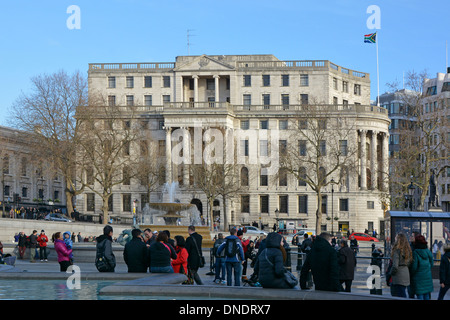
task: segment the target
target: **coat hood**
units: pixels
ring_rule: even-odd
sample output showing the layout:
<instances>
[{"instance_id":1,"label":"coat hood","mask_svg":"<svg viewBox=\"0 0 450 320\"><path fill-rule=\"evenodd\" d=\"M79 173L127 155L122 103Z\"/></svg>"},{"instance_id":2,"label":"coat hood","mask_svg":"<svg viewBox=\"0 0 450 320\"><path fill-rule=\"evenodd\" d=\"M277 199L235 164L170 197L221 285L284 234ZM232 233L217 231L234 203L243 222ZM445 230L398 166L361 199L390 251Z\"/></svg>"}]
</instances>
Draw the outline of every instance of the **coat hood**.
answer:
<instances>
[{"instance_id":1,"label":"coat hood","mask_svg":"<svg viewBox=\"0 0 450 320\"><path fill-rule=\"evenodd\" d=\"M67 231L63 233L63 237L65 240L65 235L68 234L69 235L69 239L71 239L71 232Z\"/></svg>"},{"instance_id":2,"label":"coat hood","mask_svg":"<svg viewBox=\"0 0 450 320\"><path fill-rule=\"evenodd\" d=\"M414 252L423 260L427 260L428 258L428 249L424 248L426 249L415 249Z\"/></svg>"},{"instance_id":3,"label":"coat hood","mask_svg":"<svg viewBox=\"0 0 450 320\"><path fill-rule=\"evenodd\" d=\"M313 243L313 247L315 250L316 251L329 250L329 249L331 246L329 242L325 239L323 237L317 236Z\"/></svg>"},{"instance_id":4,"label":"coat hood","mask_svg":"<svg viewBox=\"0 0 450 320\"><path fill-rule=\"evenodd\" d=\"M269 233L266 239L266 247L269 248L279 248L281 243L282 237L280 234L274 232L270 232L272 233Z\"/></svg>"},{"instance_id":5,"label":"coat hood","mask_svg":"<svg viewBox=\"0 0 450 320\"><path fill-rule=\"evenodd\" d=\"M109 236L103 234L99 236L96 239L97 243L99 243L107 239L110 239L108 240L112 241L112 238Z\"/></svg>"}]
</instances>

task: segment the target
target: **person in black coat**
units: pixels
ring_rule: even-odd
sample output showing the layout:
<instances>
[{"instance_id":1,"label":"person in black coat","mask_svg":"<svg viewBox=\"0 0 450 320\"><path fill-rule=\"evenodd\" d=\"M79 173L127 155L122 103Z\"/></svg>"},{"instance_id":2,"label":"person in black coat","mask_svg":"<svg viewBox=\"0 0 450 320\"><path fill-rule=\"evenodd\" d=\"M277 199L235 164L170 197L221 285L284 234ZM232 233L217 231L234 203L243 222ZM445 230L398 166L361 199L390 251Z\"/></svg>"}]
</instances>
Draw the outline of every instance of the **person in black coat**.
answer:
<instances>
[{"instance_id":1,"label":"person in black coat","mask_svg":"<svg viewBox=\"0 0 450 320\"><path fill-rule=\"evenodd\" d=\"M340 291L338 259L336 250L331 245L331 234L324 232L314 240L311 252L306 258L301 270L300 281L300 285L301 289L306 289L306 284L308 272L311 270L314 282L315 290L332 291L336 292Z\"/></svg>"},{"instance_id":2,"label":"person in black coat","mask_svg":"<svg viewBox=\"0 0 450 320\"><path fill-rule=\"evenodd\" d=\"M195 226L192 225L188 227L188 232L190 236L186 240L186 244L185 248L188 252L189 256L188 257L188 268L195 282L199 285L203 285L202 281L198 274L198 270L200 266L200 261L202 254L202 236L195 231Z\"/></svg>"},{"instance_id":3,"label":"person in black coat","mask_svg":"<svg viewBox=\"0 0 450 320\"><path fill-rule=\"evenodd\" d=\"M148 249L148 264L150 267L150 271L154 273L172 273L174 272L173 268L171 264L171 259L177 259L177 255L174 248L169 244L167 243L168 237L164 231L158 234L156 241Z\"/></svg>"},{"instance_id":4,"label":"person in black coat","mask_svg":"<svg viewBox=\"0 0 450 320\"><path fill-rule=\"evenodd\" d=\"M256 262L254 270L258 277L259 282L263 288L274 288L289 289L291 288L284 279L284 274L287 270L284 266L283 254L281 248L284 243L283 237L277 233L273 232L268 234L266 241L266 248L260 253Z\"/></svg>"},{"instance_id":5,"label":"person in black coat","mask_svg":"<svg viewBox=\"0 0 450 320\"><path fill-rule=\"evenodd\" d=\"M103 254L107 262L109 267L107 271L104 272L114 272L116 264L116 261L115 256L112 249L112 241L113 229L110 225L106 225L103 230L103 235L100 236L96 238L97 244L96 248L97 250L97 254L98 256L101 252L105 252Z\"/></svg>"},{"instance_id":6,"label":"person in black coat","mask_svg":"<svg viewBox=\"0 0 450 320\"><path fill-rule=\"evenodd\" d=\"M450 288L450 246L448 243L444 248L444 253L441 258L439 269L440 281L439 279L440 285L440 289L438 297L438 300L443 300L444 297L446 293Z\"/></svg>"},{"instance_id":7,"label":"person in black coat","mask_svg":"<svg viewBox=\"0 0 450 320\"><path fill-rule=\"evenodd\" d=\"M125 245L123 253L124 260L128 267L128 273L145 273L147 270L147 249L146 245L143 240L141 230L137 229L133 229L131 233L133 238Z\"/></svg>"},{"instance_id":8,"label":"person in black coat","mask_svg":"<svg viewBox=\"0 0 450 320\"><path fill-rule=\"evenodd\" d=\"M341 286L345 283L345 292L351 292L351 286L354 279L354 273L356 265L356 259L353 252L349 247L346 240L341 239L339 242L340 247L338 251L338 263L340 268L339 273L339 279Z\"/></svg>"}]
</instances>

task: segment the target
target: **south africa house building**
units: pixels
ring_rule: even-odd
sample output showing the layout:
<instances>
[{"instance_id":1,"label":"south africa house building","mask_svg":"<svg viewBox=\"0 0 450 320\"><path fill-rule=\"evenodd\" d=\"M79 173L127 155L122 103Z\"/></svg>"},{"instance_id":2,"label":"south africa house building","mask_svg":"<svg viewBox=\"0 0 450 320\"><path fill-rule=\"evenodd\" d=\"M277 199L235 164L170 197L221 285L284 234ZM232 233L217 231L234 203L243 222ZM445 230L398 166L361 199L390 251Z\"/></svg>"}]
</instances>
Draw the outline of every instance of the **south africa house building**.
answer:
<instances>
[{"instance_id":1,"label":"south africa house building","mask_svg":"<svg viewBox=\"0 0 450 320\"><path fill-rule=\"evenodd\" d=\"M252 130L261 135L266 130L276 130L286 148L300 148L299 142L289 140L290 119L297 115L303 106L318 104L329 107L331 118L338 119L344 117L351 119L354 126L346 145L358 148L356 170L343 180L338 173L331 177L340 184L333 185L333 196L330 184L322 190L322 210L325 218L333 215L336 219L323 219L322 229L331 231L333 222L334 231L352 229L359 231L376 229L379 233L383 210L380 196L385 185L388 159L389 119L386 109L370 105L370 79L369 74L342 67L327 60L303 61L282 61L272 55L203 55L199 56L177 56L175 62L153 63L93 63L89 65L89 91L101 94L110 106L129 107L138 111L143 130L149 131L152 139L157 140L166 164L165 173L165 182L178 182L181 193L180 202L195 203L206 219L207 199L202 192L195 189L188 170L173 161L173 149L179 139L172 136L176 129L184 128L192 138L196 129L203 132L209 128L216 128L234 137L237 131ZM262 173L260 164L250 164L251 152L271 154L270 146L266 140L254 142L237 141L237 148L244 160L240 165L240 183L244 184L244 191L229 201L224 213L220 196L214 202L214 218L223 221L226 213L230 224L249 224L256 221L272 227L276 219L298 219L297 224L311 227L315 226L316 195L307 184L301 183L292 176L269 178ZM114 218L130 219L133 214L133 202L141 211L147 201L154 202L163 201L162 188L152 192L149 200L144 188L136 178L127 185L117 186L113 194L110 216ZM100 210L101 200L92 192L87 190L76 198L77 208L81 213L96 216ZM195 153L192 145L191 154Z\"/></svg>"}]
</instances>

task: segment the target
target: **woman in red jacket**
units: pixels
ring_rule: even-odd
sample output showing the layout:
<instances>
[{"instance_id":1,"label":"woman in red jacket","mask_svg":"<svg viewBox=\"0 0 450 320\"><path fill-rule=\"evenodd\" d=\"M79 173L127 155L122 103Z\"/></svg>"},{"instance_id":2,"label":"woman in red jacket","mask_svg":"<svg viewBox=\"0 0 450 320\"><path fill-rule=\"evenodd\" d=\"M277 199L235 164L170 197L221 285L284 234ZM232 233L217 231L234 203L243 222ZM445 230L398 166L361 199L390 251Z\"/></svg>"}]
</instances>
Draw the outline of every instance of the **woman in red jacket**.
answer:
<instances>
[{"instance_id":1,"label":"woman in red jacket","mask_svg":"<svg viewBox=\"0 0 450 320\"><path fill-rule=\"evenodd\" d=\"M173 260L172 261L172 266L174 270L174 273L178 273L187 274L187 270L188 253L186 249L185 248L185 240L183 236L176 235L174 239L175 241L175 251L177 254L177 259Z\"/></svg>"},{"instance_id":2,"label":"woman in red jacket","mask_svg":"<svg viewBox=\"0 0 450 320\"><path fill-rule=\"evenodd\" d=\"M57 232L52 236L52 240L54 243L54 247L56 252L58 256L58 261L60 265L60 270L61 272L65 272L70 265L70 254L72 253L72 249L67 249L66 245L65 243L61 232Z\"/></svg>"}]
</instances>

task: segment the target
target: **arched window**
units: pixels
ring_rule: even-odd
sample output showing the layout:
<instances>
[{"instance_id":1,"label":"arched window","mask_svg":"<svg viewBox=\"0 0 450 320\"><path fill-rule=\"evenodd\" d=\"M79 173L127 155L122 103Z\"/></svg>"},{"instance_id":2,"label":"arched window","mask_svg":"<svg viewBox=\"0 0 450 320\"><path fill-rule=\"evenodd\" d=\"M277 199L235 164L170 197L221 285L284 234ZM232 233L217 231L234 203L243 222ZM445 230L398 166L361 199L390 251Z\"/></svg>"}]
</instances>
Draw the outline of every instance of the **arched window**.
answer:
<instances>
[{"instance_id":1,"label":"arched window","mask_svg":"<svg viewBox=\"0 0 450 320\"><path fill-rule=\"evenodd\" d=\"M248 186L249 184L249 175L248 168L246 167L242 167L241 170L241 186Z\"/></svg>"}]
</instances>

